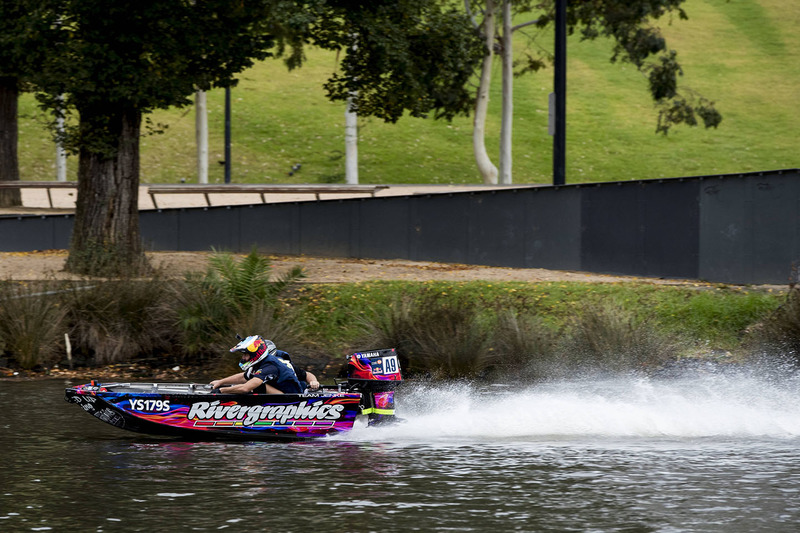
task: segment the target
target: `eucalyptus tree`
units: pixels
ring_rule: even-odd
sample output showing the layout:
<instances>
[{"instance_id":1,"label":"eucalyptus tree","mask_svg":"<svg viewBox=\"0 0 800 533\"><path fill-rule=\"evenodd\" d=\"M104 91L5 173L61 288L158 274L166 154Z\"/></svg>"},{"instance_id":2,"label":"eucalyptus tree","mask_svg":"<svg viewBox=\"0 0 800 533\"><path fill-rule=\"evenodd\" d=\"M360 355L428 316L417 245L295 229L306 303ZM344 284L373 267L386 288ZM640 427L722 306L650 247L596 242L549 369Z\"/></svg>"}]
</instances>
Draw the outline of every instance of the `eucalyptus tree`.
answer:
<instances>
[{"instance_id":1,"label":"eucalyptus tree","mask_svg":"<svg viewBox=\"0 0 800 533\"><path fill-rule=\"evenodd\" d=\"M694 126L701 120L705 127L716 127L722 119L713 102L689 89L679 89L678 78L683 73L675 51L670 48L655 22L663 16L674 14L680 19L689 18L681 6L686 0L569 0L567 4L567 27L570 34L578 32L583 40L593 40L601 37L613 39L610 61L630 62L647 77L648 88L657 110L656 132L666 134L672 126L683 124ZM512 77L541 69L554 60L548 47L540 45L536 54L525 53L522 58L514 59L511 34L532 26L543 29L555 21L555 0L464 0L465 10L484 39L484 53L476 101L473 136L473 147L477 165L485 183L496 183L498 171L489 158L485 146L485 124L493 55L500 54L503 61L503 106L500 156L501 182L511 183L511 170ZM512 25L512 19L519 21Z\"/></svg>"}]
</instances>

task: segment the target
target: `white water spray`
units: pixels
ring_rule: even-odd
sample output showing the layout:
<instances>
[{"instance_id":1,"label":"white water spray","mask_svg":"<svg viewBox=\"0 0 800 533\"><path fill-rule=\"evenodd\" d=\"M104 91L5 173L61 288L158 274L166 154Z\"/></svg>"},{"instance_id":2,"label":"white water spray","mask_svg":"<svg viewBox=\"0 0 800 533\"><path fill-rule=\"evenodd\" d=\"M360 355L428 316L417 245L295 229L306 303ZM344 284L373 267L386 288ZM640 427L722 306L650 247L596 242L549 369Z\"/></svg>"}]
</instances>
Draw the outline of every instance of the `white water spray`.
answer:
<instances>
[{"instance_id":1,"label":"white water spray","mask_svg":"<svg viewBox=\"0 0 800 533\"><path fill-rule=\"evenodd\" d=\"M519 387L509 386L477 389L466 385L410 386L397 395L398 416L407 422L394 426L356 430L348 439L377 441L484 440L512 439L537 440L583 438L695 438L704 437L793 439L800 437L800 383L794 379L774 380L744 372L737 375L704 375L665 380L623 378L553 383Z\"/></svg>"}]
</instances>

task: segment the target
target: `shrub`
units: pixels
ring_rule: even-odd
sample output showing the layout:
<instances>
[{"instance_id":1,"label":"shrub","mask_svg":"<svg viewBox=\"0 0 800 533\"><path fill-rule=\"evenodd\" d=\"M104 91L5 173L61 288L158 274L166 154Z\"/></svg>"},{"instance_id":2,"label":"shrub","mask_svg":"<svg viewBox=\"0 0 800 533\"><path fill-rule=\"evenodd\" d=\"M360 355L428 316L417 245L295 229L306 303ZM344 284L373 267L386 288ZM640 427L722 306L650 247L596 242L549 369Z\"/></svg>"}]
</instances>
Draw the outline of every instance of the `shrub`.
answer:
<instances>
[{"instance_id":1,"label":"shrub","mask_svg":"<svg viewBox=\"0 0 800 533\"><path fill-rule=\"evenodd\" d=\"M63 322L65 311L58 303L49 284L39 285L34 287L10 282L0 282L0 343L22 369L31 369L37 366L49 366L58 361L64 349L63 336L66 328Z\"/></svg>"},{"instance_id":2,"label":"shrub","mask_svg":"<svg viewBox=\"0 0 800 533\"><path fill-rule=\"evenodd\" d=\"M514 310L502 310L497 315L497 324L493 331L493 344L497 362L497 370L500 376L519 378L534 380L547 378L550 374L549 367L553 364L558 335L558 331L550 327L536 314L522 314Z\"/></svg>"},{"instance_id":3,"label":"shrub","mask_svg":"<svg viewBox=\"0 0 800 533\"><path fill-rule=\"evenodd\" d=\"M296 267L274 281L270 279L272 271L269 259L254 250L240 261L236 261L230 253L216 253L211 258L209 267L203 275L187 274L183 283L176 286L173 303L185 353L203 355L226 352L232 344L234 333L259 334L289 347L297 344L297 335L290 326L289 319L279 311L278 296L303 276L302 269Z\"/></svg>"},{"instance_id":4,"label":"shrub","mask_svg":"<svg viewBox=\"0 0 800 533\"><path fill-rule=\"evenodd\" d=\"M135 357L144 355L149 357L160 352L168 351L175 341L174 316L166 302L170 282L156 277L149 280L126 279L100 282L88 286L81 284L70 283L65 290L59 292L61 302L67 315L72 343L76 351L86 354L96 364L127 362Z\"/></svg>"},{"instance_id":5,"label":"shrub","mask_svg":"<svg viewBox=\"0 0 800 533\"><path fill-rule=\"evenodd\" d=\"M617 305L607 303L587 305L568 325L563 340L558 348L558 372L569 375L584 372L607 372L614 373L632 371L647 371L655 369L674 357L677 351L677 344L670 340L646 320L637 320L632 313Z\"/></svg>"},{"instance_id":6,"label":"shrub","mask_svg":"<svg viewBox=\"0 0 800 533\"><path fill-rule=\"evenodd\" d=\"M493 366L495 354L490 348L487 322L472 306L456 301L447 301L434 297L423 300L416 314L416 331L413 337L417 346L417 355L421 361L434 376L441 377L471 378L483 374Z\"/></svg>"},{"instance_id":7,"label":"shrub","mask_svg":"<svg viewBox=\"0 0 800 533\"><path fill-rule=\"evenodd\" d=\"M383 308L378 308L361 320L365 333L359 341L364 345L387 347L395 347L401 355L401 363L408 374L427 373L437 377L459 378L476 376L486 372L494 363L494 353L489 348L488 322L479 314L474 306L459 300L447 300L434 293L424 292L415 298L406 294Z\"/></svg>"},{"instance_id":8,"label":"shrub","mask_svg":"<svg viewBox=\"0 0 800 533\"><path fill-rule=\"evenodd\" d=\"M384 307L374 307L368 316L357 319L363 331L358 340L360 350L362 347L379 348L396 348L400 358L400 363L404 370L412 371L409 355L418 353L419 349L414 338L417 326L415 322L415 310L413 298L407 295L401 295Z\"/></svg>"},{"instance_id":9,"label":"shrub","mask_svg":"<svg viewBox=\"0 0 800 533\"><path fill-rule=\"evenodd\" d=\"M783 303L770 314L751 328L748 333L745 343L750 351L757 352L763 350L770 352L779 351L793 359L796 364L800 364L800 287L794 285L786 295Z\"/></svg>"}]
</instances>

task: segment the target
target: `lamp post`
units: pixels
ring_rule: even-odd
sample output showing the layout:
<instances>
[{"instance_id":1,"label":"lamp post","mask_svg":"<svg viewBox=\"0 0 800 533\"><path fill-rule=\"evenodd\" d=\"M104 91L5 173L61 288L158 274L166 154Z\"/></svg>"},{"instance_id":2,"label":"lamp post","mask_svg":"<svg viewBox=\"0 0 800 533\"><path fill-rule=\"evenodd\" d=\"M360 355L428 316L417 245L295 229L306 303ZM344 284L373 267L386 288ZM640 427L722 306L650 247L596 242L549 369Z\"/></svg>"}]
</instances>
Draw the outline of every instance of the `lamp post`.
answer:
<instances>
[{"instance_id":1,"label":"lamp post","mask_svg":"<svg viewBox=\"0 0 800 533\"><path fill-rule=\"evenodd\" d=\"M231 182L231 91L230 87L225 87L225 138L224 142L225 146L224 159L225 159L224 172L224 182L227 184Z\"/></svg>"},{"instance_id":2,"label":"lamp post","mask_svg":"<svg viewBox=\"0 0 800 533\"><path fill-rule=\"evenodd\" d=\"M552 105L553 119L553 185L565 185L566 120L566 0L556 0L555 35L554 94L554 101Z\"/></svg>"}]
</instances>

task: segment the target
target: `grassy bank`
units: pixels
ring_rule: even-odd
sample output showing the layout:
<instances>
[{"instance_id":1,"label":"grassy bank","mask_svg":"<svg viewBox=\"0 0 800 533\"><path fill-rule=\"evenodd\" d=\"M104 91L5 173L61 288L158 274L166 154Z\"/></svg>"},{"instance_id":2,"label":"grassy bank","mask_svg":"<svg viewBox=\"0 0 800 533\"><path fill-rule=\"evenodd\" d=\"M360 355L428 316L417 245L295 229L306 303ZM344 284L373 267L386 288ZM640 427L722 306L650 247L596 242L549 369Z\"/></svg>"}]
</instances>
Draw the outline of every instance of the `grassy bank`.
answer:
<instances>
[{"instance_id":1,"label":"grassy bank","mask_svg":"<svg viewBox=\"0 0 800 533\"><path fill-rule=\"evenodd\" d=\"M666 138L655 134L656 114L646 89L646 78L629 65L609 63L613 43L605 39L583 43L576 34L568 42L567 182L575 183L730 173L800 167L800 153L795 147L800 134L797 88L800 84L800 35L795 29L800 16L800 3L769 0L726 2L715 0L688 0L684 5L690 20L663 20L658 23L685 69L681 83L713 99L724 118L719 129L678 128ZM239 75L240 84L233 92L233 182L311 183L344 181L343 105L327 102L321 85L336 69L336 54L309 48L305 67L288 73L280 60L266 61ZM360 119L359 176L363 183L480 183L471 150L472 117L459 117L451 123L407 117L392 125L368 118ZM552 139L547 133L548 94L552 89L552 69L515 79L513 166L515 183L550 183ZM164 134L142 140L142 180L149 183L195 181L194 109L161 110L152 115L153 122L168 125ZM22 179L53 179L55 150L42 124L31 95L22 97L20 111L20 155ZM222 182L224 104L221 90L209 93L210 155L210 182ZM497 162L500 108L500 61L494 67L486 143L490 156ZM552 34L538 34L540 47L552 51ZM70 157L70 180L76 177L77 161ZM520 53L527 45L520 34L514 46ZM294 163L302 163L302 170L291 177L288 173Z\"/></svg>"},{"instance_id":2,"label":"grassy bank","mask_svg":"<svg viewBox=\"0 0 800 533\"><path fill-rule=\"evenodd\" d=\"M479 282L401 282L393 281L301 287L285 304L303 307L303 315L313 329L321 333L328 342L345 344L357 338L360 322L355 318L371 316L376 310L384 309L407 296L421 301L435 296L443 303L451 305L466 305L489 315L495 315L504 310L539 316L549 326L556 330L563 327L583 309L606 305L627 309L635 322L649 322L664 334L685 339L697 347L708 346L730 351L737 347L745 330L777 307L784 297L782 293L766 290L751 290L726 286L710 287L660 286L643 283L566 283L562 282L532 283L511 282L501 283Z\"/></svg>"},{"instance_id":3,"label":"grassy bank","mask_svg":"<svg viewBox=\"0 0 800 533\"><path fill-rule=\"evenodd\" d=\"M236 368L228 350L237 334L263 334L294 355L297 362L330 379L337 373L342 356L350 351L396 346L408 375L454 378L500 379L511 372L535 380L586 372L654 372L683 359L720 358L732 362L766 354L795 357L800 351L800 289L791 291L721 286L658 286L644 283L378 282L339 284L297 284L303 273L296 269L274 280L268 259L254 252L240 260L225 254L213 256L206 274L188 274L182 279L46 282L33 285L0 281L0 368L41 369L67 365L65 333L69 338L73 364L93 368L116 364L136 364L155 369L177 364L223 372Z\"/></svg>"}]
</instances>

